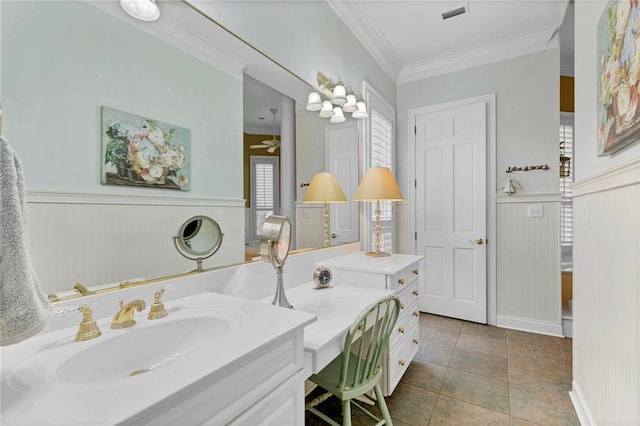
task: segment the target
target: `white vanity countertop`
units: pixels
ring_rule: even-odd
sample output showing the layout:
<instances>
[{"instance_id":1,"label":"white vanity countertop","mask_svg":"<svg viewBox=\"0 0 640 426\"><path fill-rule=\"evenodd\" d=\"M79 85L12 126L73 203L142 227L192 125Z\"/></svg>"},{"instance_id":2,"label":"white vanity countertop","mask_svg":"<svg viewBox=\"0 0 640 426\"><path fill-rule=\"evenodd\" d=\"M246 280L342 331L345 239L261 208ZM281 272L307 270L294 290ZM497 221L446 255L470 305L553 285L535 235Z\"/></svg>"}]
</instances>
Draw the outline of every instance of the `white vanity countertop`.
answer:
<instances>
[{"instance_id":1,"label":"white vanity countertop","mask_svg":"<svg viewBox=\"0 0 640 426\"><path fill-rule=\"evenodd\" d=\"M366 307L380 298L393 293L389 290L371 289L338 283L333 287L316 290L313 281L285 290L286 297L296 310L317 315L317 321L306 326L304 330L305 362L305 374L308 376L319 371L341 353L347 331L360 312ZM271 303L273 296L260 301L264 303Z\"/></svg>"},{"instance_id":2,"label":"white vanity countertop","mask_svg":"<svg viewBox=\"0 0 640 426\"><path fill-rule=\"evenodd\" d=\"M170 397L205 377L219 373L235 361L267 345L276 339L314 322L316 315L300 311L284 309L250 300L213 293L204 293L165 303L169 317L154 321L146 319L147 310L135 313L136 325L126 329L110 329L111 318L104 318L97 321L103 335L98 338L82 342L74 342L77 326L37 336L17 344L1 348L2 411L0 421L4 425L45 424L116 424ZM86 365L85 353L92 353L99 358L103 347L110 351L109 346L128 333L136 333L124 341L130 342L132 353L139 349L136 336L149 336L147 329L161 326L159 335L167 338L166 350L175 351L147 372L133 376L105 373L105 369L133 371L150 366L148 358L141 367L129 362L131 357L127 350L119 350L108 358L108 362ZM177 334L179 343L174 350L172 340ZM64 371L65 362L75 356L72 365L66 364L66 377ZM78 371L89 371L88 375L80 375ZM206 324L218 324L211 328L206 328ZM180 328L185 324L194 325L187 328ZM104 345L92 350L94 345Z\"/></svg>"},{"instance_id":3,"label":"white vanity countertop","mask_svg":"<svg viewBox=\"0 0 640 426\"><path fill-rule=\"evenodd\" d=\"M317 263L318 266L332 267L354 271L379 273L392 275L397 273L409 264L423 259L423 256L402 254L393 254L387 257L376 257L368 256L363 252L358 252L325 260Z\"/></svg>"}]
</instances>

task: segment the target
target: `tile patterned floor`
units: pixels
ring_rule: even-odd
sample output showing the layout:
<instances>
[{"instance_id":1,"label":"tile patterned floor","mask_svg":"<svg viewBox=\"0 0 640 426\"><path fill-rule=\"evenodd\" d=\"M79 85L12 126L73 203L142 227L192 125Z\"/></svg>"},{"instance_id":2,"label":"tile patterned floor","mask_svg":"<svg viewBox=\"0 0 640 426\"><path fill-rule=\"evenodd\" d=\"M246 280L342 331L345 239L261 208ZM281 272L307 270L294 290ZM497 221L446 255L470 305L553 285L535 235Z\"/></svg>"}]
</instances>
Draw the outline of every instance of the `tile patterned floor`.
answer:
<instances>
[{"instance_id":1,"label":"tile patterned floor","mask_svg":"<svg viewBox=\"0 0 640 426\"><path fill-rule=\"evenodd\" d=\"M564 339L488 326L421 313L420 322L421 341L419 351L393 394L386 399L394 424L398 426L439 425L580 425L569 397L572 377L572 339ZM340 422L340 406L335 397L323 402L320 409ZM369 418L356 409L352 420L354 425L372 424ZM306 426L314 426L327 424L306 412Z\"/></svg>"}]
</instances>

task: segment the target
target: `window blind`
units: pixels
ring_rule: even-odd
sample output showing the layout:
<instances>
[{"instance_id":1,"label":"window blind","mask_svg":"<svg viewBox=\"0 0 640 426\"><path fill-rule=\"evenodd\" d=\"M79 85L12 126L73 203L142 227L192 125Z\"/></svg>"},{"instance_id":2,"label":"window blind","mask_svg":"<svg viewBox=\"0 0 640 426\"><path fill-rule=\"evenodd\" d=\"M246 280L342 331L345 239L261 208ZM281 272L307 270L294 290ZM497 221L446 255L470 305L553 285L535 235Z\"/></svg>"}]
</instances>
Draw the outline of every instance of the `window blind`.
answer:
<instances>
[{"instance_id":1,"label":"window blind","mask_svg":"<svg viewBox=\"0 0 640 426\"><path fill-rule=\"evenodd\" d=\"M561 243L564 245L571 245L573 237L573 221L572 192L571 185L574 180L574 171L575 167L574 154L574 126L572 117L562 117L561 121L559 134L561 146L560 154L570 158L570 175L565 177L560 177L559 187L561 195Z\"/></svg>"},{"instance_id":2,"label":"window blind","mask_svg":"<svg viewBox=\"0 0 640 426\"><path fill-rule=\"evenodd\" d=\"M393 171L393 123L388 120L375 110L371 110L371 144L370 148L371 156L371 167L387 167ZM380 202L381 237L380 246L382 251L388 252L392 252L392 229L393 211L391 202ZM371 227L373 233L372 244L375 245L375 207L373 205L371 219L372 222Z\"/></svg>"}]
</instances>

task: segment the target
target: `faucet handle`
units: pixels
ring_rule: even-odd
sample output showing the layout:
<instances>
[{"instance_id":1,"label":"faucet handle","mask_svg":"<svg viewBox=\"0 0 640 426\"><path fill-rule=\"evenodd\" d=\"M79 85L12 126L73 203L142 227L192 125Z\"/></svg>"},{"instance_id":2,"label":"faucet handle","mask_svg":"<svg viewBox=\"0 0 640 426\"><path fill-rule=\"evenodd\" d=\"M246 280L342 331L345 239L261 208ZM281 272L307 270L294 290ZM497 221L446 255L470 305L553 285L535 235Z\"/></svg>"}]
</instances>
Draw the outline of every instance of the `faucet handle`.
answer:
<instances>
[{"instance_id":1,"label":"faucet handle","mask_svg":"<svg viewBox=\"0 0 640 426\"><path fill-rule=\"evenodd\" d=\"M83 316L82 322L80 323L78 331L75 340L78 341L84 341L92 339L98 337L102 334L95 321L92 317L92 312L88 305L80 305L77 310L81 312Z\"/></svg>"},{"instance_id":2,"label":"faucet handle","mask_svg":"<svg viewBox=\"0 0 640 426\"><path fill-rule=\"evenodd\" d=\"M165 290L163 288L159 288L156 292L154 296L154 301L150 308L149 313L147 318L150 320L160 319L165 317L168 315L165 309L164 305L160 300Z\"/></svg>"}]
</instances>

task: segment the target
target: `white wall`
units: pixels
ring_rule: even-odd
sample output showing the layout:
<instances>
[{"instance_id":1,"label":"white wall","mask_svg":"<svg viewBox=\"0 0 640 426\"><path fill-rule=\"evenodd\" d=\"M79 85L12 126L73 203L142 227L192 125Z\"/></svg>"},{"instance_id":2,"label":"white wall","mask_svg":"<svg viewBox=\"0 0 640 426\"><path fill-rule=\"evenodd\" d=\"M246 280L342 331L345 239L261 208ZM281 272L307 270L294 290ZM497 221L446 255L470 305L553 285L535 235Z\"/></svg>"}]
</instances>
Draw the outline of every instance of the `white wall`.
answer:
<instances>
[{"instance_id":1,"label":"white wall","mask_svg":"<svg viewBox=\"0 0 640 426\"><path fill-rule=\"evenodd\" d=\"M196 214L208 214L219 220L225 236L223 246L215 258L205 261L207 267L244 261L244 222L238 212L242 211L242 82L235 78L83 2L2 2L2 95L4 123L3 132L23 162L28 205L29 241L34 268L45 293L71 290L76 281L91 287L137 277L151 278L185 272L194 268L195 263L182 258L172 245L171 239L183 221ZM191 129L191 191L101 185L101 109L104 105Z\"/></svg>"},{"instance_id":2,"label":"white wall","mask_svg":"<svg viewBox=\"0 0 640 426\"><path fill-rule=\"evenodd\" d=\"M552 169L544 172L535 171L515 173L510 176L521 184L523 194L558 192L558 163L559 89L559 48L553 48L542 52L464 70L398 86L397 102L398 126L398 139L397 156L399 164L406 164L413 154L408 152L409 132L413 132L413 123L407 123L409 109L488 94L496 92L497 106L497 182L501 183L506 176L504 172L508 166L518 166L548 164ZM397 179L403 191L408 192L410 178L407 167L399 167Z\"/></svg>"},{"instance_id":3,"label":"white wall","mask_svg":"<svg viewBox=\"0 0 640 426\"><path fill-rule=\"evenodd\" d=\"M522 188L513 198L525 197L528 203L548 203L550 195L558 193L558 170L559 154L558 139L559 117L559 48L551 47L540 52L409 83L399 85L397 106L398 116L397 177L403 191L410 193L412 178L408 166L415 156L409 150L414 124L407 121L410 109L489 94L496 93L496 170L487 170L494 175L499 186L507 176L506 167L548 164L551 170L512 173L510 177L518 181ZM546 246L526 244L527 218L522 219L519 203L506 203L502 205L503 214L520 218L519 227L510 231L509 237L492 242L492 236L486 236L499 255L494 260L489 250L488 267L488 322L527 330L554 334L560 329L560 277L559 262L547 256L540 256L546 253ZM517 274L495 276L495 271L506 271L512 264L521 264L528 269L546 270L545 275L526 280L524 291L514 292L510 290L513 279L518 279ZM495 220L494 194L501 190L488 188L488 230L494 226L498 235L506 231L505 225ZM545 232L554 232L559 219L557 207L548 207L544 222ZM414 247L413 235L399 235L399 247ZM409 216L409 209L398 210ZM535 306L535 316L528 305ZM399 218L400 223L408 218Z\"/></svg>"},{"instance_id":4,"label":"white wall","mask_svg":"<svg viewBox=\"0 0 640 426\"><path fill-rule=\"evenodd\" d=\"M369 82L391 103L395 98L396 89L395 82L391 80L349 29L331 8L327 2L321 1L251 2L236 1L216 2L195 0L195 4L215 19L312 85L317 87L316 78L318 71L329 77L336 72L357 91L361 91L361 83L365 80Z\"/></svg>"},{"instance_id":5,"label":"white wall","mask_svg":"<svg viewBox=\"0 0 640 426\"><path fill-rule=\"evenodd\" d=\"M572 397L583 424L640 424L640 368L638 362L640 357L640 243L640 143L609 157L596 157L597 131L596 107L597 71L598 58L596 51L597 25L607 3L603 1L588 2L575 2L575 134L576 182L574 186L573 316L573 371L574 377Z\"/></svg>"},{"instance_id":6,"label":"white wall","mask_svg":"<svg viewBox=\"0 0 640 426\"><path fill-rule=\"evenodd\" d=\"M145 194L149 189L100 185L101 146L100 133L100 107L104 105L191 129L191 192L157 191L157 196L208 197L242 199L242 126L242 82L82 2L2 2L2 95L4 122L3 132L22 160L25 172L26 187L31 190L58 190L120 194Z\"/></svg>"}]
</instances>

